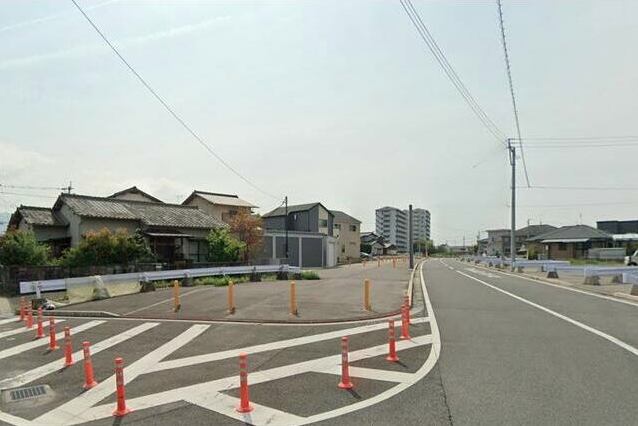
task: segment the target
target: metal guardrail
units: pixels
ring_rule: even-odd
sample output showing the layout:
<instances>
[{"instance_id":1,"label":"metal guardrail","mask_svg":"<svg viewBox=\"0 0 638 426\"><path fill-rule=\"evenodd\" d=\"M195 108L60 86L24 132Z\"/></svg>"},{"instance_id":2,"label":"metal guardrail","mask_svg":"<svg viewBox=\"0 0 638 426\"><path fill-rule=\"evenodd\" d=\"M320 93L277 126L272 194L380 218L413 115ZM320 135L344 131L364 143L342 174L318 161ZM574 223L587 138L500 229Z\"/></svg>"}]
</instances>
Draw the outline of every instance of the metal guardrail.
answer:
<instances>
[{"instance_id":1,"label":"metal guardrail","mask_svg":"<svg viewBox=\"0 0 638 426\"><path fill-rule=\"evenodd\" d=\"M296 266L282 265L257 265L255 266L219 267L211 268L197 268L177 270L156 271L106 275L101 276L102 280L105 284L121 282L142 281L154 281L178 279L189 277L196 278L210 276L241 275L255 273L275 273L279 272L288 273L288 272L299 273L302 269ZM92 282L92 276L61 279L20 282L20 294L32 293L36 293L36 286L39 286L40 291L57 291L66 290L68 284L80 284Z\"/></svg>"}]
</instances>

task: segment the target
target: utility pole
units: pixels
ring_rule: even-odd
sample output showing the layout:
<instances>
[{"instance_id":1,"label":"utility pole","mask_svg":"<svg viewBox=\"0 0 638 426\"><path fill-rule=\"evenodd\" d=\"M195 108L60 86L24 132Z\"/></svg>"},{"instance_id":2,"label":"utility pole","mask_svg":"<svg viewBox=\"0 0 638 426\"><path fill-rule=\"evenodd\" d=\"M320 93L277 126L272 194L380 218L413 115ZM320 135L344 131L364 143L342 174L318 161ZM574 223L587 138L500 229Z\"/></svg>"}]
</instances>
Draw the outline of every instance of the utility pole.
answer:
<instances>
[{"instance_id":1,"label":"utility pole","mask_svg":"<svg viewBox=\"0 0 638 426\"><path fill-rule=\"evenodd\" d=\"M511 272L515 270L516 248L515 234L516 226L516 209L515 205L516 201L515 173L516 163L516 152L515 147L511 144L512 140L508 137L507 142L509 152L511 168L511 220L510 243Z\"/></svg>"},{"instance_id":2,"label":"utility pole","mask_svg":"<svg viewBox=\"0 0 638 426\"><path fill-rule=\"evenodd\" d=\"M409 227L408 225L409 231L408 237L409 251L409 268L412 269L414 268L414 263L413 240L413 207L411 203L409 206Z\"/></svg>"},{"instance_id":3,"label":"utility pole","mask_svg":"<svg viewBox=\"0 0 638 426\"><path fill-rule=\"evenodd\" d=\"M285 247L286 263L289 263L289 249L288 228L288 198L286 195L284 200L285 204Z\"/></svg>"}]
</instances>

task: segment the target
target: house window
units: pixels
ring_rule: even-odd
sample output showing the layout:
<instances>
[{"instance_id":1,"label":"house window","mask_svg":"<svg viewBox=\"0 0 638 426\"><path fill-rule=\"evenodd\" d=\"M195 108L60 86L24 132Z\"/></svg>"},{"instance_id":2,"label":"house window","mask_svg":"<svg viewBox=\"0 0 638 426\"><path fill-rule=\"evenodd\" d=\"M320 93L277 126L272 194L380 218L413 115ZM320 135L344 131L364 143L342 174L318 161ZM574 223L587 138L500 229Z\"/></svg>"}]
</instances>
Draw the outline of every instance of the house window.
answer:
<instances>
[{"instance_id":1,"label":"house window","mask_svg":"<svg viewBox=\"0 0 638 426\"><path fill-rule=\"evenodd\" d=\"M334 229L340 230L341 228L340 224L334 224Z\"/></svg>"},{"instance_id":2,"label":"house window","mask_svg":"<svg viewBox=\"0 0 638 426\"><path fill-rule=\"evenodd\" d=\"M328 220L326 219L319 219L319 227L327 227L328 225Z\"/></svg>"},{"instance_id":3,"label":"house window","mask_svg":"<svg viewBox=\"0 0 638 426\"><path fill-rule=\"evenodd\" d=\"M349 226L350 230L351 231L356 232L357 228L357 226L355 225L351 225Z\"/></svg>"},{"instance_id":4,"label":"house window","mask_svg":"<svg viewBox=\"0 0 638 426\"><path fill-rule=\"evenodd\" d=\"M558 248L559 251L565 251L567 248L567 244L565 243L559 243Z\"/></svg>"}]
</instances>

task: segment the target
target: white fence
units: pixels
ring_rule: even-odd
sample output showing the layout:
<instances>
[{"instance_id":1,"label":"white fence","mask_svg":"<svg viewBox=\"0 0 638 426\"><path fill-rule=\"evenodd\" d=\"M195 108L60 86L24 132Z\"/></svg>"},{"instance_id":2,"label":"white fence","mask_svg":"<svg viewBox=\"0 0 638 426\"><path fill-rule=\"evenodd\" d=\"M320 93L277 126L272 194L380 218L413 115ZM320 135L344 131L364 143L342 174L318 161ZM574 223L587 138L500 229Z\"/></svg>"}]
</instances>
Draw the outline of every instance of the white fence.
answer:
<instances>
[{"instance_id":1,"label":"white fence","mask_svg":"<svg viewBox=\"0 0 638 426\"><path fill-rule=\"evenodd\" d=\"M101 276L102 281L106 284L119 282L144 281L154 281L180 279L188 277L196 278L210 276L241 275L256 273L289 273L287 272L298 273L302 270L299 267L286 265L259 265L255 266L244 266L205 268L141 272L121 274L105 275ZM41 291L59 291L66 290L68 284L89 284L94 278L88 275L87 277L80 277L61 279L20 282L20 294L35 293L38 286Z\"/></svg>"}]
</instances>

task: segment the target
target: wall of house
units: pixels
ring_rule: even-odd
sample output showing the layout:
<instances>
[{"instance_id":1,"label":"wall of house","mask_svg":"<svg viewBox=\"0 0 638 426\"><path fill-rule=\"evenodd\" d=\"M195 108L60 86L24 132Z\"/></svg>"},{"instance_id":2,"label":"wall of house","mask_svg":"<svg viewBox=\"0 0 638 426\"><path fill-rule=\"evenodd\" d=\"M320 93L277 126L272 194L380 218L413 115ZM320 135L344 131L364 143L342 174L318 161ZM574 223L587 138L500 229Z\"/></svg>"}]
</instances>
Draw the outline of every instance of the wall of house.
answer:
<instances>
[{"instance_id":1,"label":"wall of house","mask_svg":"<svg viewBox=\"0 0 638 426\"><path fill-rule=\"evenodd\" d=\"M32 228L37 241L47 241L51 239L58 239L67 237L67 227L49 226L33 226Z\"/></svg>"},{"instance_id":2,"label":"wall of house","mask_svg":"<svg viewBox=\"0 0 638 426\"><path fill-rule=\"evenodd\" d=\"M293 266L312 267L331 267L336 265L336 238L323 235L317 233L305 235L299 232L289 232L289 253L288 264ZM266 232L264 236L264 243L262 247L262 256L273 261L277 259L285 259L285 237L281 232L271 233Z\"/></svg>"},{"instance_id":3,"label":"wall of house","mask_svg":"<svg viewBox=\"0 0 638 426\"><path fill-rule=\"evenodd\" d=\"M285 230L285 217L281 216L277 217L264 217L263 219L263 223L264 229L279 230Z\"/></svg>"},{"instance_id":4,"label":"wall of house","mask_svg":"<svg viewBox=\"0 0 638 426\"><path fill-rule=\"evenodd\" d=\"M333 234L337 239L337 257L339 262L345 262L349 259L358 259L360 251L360 225L358 224L344 221L340 222L335 221L335 226L339 225L339 228L334 230ZM354 227L355 231L351 230L351 227Z\"/></svg>"},{"instance_id":5,"label":"wall of house","mask_svg":"<svg viewBox=\"0 0 638 426\"><path fill-rule=\"evenodd\" d=\"M223 221L229 223L232 218L232 216L241 212L248 214L251 214L251 210L249 207L237 206L231 206L218 204L214 204L198 196L194 196L186 205L195 206L206 213Z\"/></svg>"}]
</instances>

